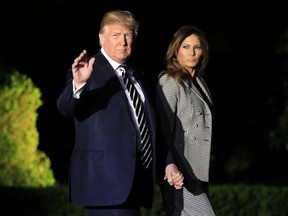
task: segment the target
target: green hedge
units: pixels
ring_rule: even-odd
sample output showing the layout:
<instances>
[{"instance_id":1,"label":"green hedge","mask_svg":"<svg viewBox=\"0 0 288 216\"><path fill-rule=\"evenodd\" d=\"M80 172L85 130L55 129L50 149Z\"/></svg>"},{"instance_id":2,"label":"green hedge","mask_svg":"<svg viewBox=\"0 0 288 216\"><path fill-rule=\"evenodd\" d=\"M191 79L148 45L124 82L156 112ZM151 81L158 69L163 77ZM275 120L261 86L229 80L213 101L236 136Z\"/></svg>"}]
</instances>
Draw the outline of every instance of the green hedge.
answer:
<instances>
[{"instance_id":1,"label":"green hedge","mask_svg":"<svg viewBox=\"0 0 288 216\"><path fill-rule=\"evenodd\" d=\"M279 186L257 185L249 185L241 184L239 185L214 185L210 187L211 202L215 210L216 215L222 216L288 216L288 186Z\"/></svg>"},{"instance_id":2,"label":"green hedge","mask_svg":"<svg viewBox=\"0 0 288 216\"><path fill-rule=\"evenodd\" d=\"M241 184L237 185L210 185L210 198L216 214L218 216L288 216L288 186L250 185ZM65 185L57 185L44 188L28 188L6 187L0 187L0 204L0 214L7 216L57 216L85 216L85 212L82 207L73 205L68 202L68 187ZM149 210L141 209L141 216L166 216L162 209L162 202L160 192L158 187L156 200L152 209L148 211Z\"/></svg>"},{"instance_id":3,"label":"green hedge","mask_svg":"<svg viewBox=\"0 0 288 216\"><path fill-rule=\"evenodd\" d=\"M56 185L43 188L35 188L7 187L0 187L1 200L0 201L0 215L7 216L84 216L84 209L81 207L73 205L68 202L68 187L65 185Z\"/></svg>"}]
</instances>

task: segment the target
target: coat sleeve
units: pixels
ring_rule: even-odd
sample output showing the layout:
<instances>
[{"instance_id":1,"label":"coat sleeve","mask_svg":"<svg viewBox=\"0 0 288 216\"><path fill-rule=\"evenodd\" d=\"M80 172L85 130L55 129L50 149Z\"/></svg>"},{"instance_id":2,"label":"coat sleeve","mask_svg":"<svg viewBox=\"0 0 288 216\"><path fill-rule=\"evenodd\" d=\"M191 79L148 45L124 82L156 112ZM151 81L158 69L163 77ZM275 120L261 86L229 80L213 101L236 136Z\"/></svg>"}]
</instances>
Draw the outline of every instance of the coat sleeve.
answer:
<instances>
[{"instance_id":1,"label":"coat sleeve","mask_svg":"<svg viewBox=\"0 0 288 216\"><path fill-rule=\"evenodd\" d=\"M159 163L162 169L165 170L166 165L171 163L175 163L174 158L170 150L170 146L173 140L174 123L177 109L178 91L177 83L172 78L170 79L164 74L158 81L156 88L156 98L155 102L157 115L157 135L158 151Z\"/></svg>"}]
</instances>

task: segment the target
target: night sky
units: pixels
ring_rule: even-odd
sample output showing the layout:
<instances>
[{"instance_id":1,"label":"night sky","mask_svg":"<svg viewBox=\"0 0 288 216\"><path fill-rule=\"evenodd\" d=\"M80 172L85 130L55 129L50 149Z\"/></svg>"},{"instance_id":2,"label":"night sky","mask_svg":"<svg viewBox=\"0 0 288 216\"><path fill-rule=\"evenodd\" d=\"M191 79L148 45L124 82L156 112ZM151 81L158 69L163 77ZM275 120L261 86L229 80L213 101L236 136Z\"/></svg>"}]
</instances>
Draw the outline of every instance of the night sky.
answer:
<instances>
[{"instance_id":1,"label":"night sky","mask_svg":"<svg viewBox=\"0 0 288 216\"><path fill-rule=\"evenodd\" d=\"M262 153L263 143L267 142L267 132L273 125L281 114L284 104L285 90L282 86L284 81L288 81L287 74L287 50L286 57L282 51L287 44L284 35L288 33L287 16L287 9L284 5L284 1L251 1L246 0L214 1L180 1L170 2L142 1L138 3L134 1L96 1L92 4L89 0L76 2L64 0L46 1L10 1L1 6L0 12L1 35L0 62L16 69L32 78L36 86L40 88L44 104L39 109L39 116L37 124L40 133L39 148L47 153L51 161L55 176L61 182L67 182L69 158L74 142L72 121L59 115L56 106L56 101L59 94L64 85L66 72L76 56L85 48L92 55L98 51L98 32L101 18L106 11L117 9L131 10L141 23L140 32L131 61L137 62L145 70L150 79L152 89L158 74L162 68L162 64L167 46L173 34L180 26L189 24L197 26L206 33L210 47L210 61L206 72L206 80L213 95L216 108L216 126L214 131L216 135L215 150L216 165L212 174L217 172L223 174L222 178L215 174L214 181L228 181L229 177L225 177L225 164L235 152L241 152L252 160L252 167L248 176L256 180L258 175L262 174L255 171L269 153ZM275 157L281 162L282 158L276 153ZM274 175L278 175L276 168Z\"/></svg>"}]
</instances>

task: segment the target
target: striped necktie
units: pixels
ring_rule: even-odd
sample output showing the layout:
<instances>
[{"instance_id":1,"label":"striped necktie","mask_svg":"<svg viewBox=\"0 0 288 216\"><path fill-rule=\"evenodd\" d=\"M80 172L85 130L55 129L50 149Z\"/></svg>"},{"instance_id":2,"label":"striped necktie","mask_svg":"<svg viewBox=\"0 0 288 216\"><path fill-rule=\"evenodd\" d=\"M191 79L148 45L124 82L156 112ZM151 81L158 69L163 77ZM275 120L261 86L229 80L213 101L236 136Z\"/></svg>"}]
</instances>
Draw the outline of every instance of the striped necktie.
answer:
<instances>
[{"instance_id":1,"label":"striped necktie","mask_svg":"<svg viewBox=\"0 0 288 216\"><path fill-rule=\"evenodd\" d=\"M134 107L137 119L137 122L139 126L140 135L141 139L141 159L143 166L147 169L148 169L152 161L152 148L150 130L148 123L147 117L145 113L144 106L139 94L133 83L129 74L126 70L125 66L120 65L119 69L122 71L122 75L124 83L129 93L130 97L133 102Z\"/></svg>"}]
</instances>

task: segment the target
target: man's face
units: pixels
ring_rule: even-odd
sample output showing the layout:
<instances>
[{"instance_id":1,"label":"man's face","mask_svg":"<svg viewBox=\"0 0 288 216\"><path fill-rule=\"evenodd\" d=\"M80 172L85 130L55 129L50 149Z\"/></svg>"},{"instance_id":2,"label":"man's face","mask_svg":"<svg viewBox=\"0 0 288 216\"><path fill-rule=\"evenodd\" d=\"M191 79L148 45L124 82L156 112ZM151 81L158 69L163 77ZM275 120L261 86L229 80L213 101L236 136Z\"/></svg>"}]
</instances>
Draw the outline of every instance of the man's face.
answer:
<instances>
[{"instance_id":1,"label":"man's face","mask_svg":"<svg viewBox=\"0 0 288 216\"><path fill-rule=\"evenodd\" d=\"M103 33L99 34L100 43L103 48L110 58L117 62L121 64L125 62L129 57L131 55L133 42L133 33L129 26L122 24L115 24L111 25L105 26Z\"/></svg>"}]
</instances>

